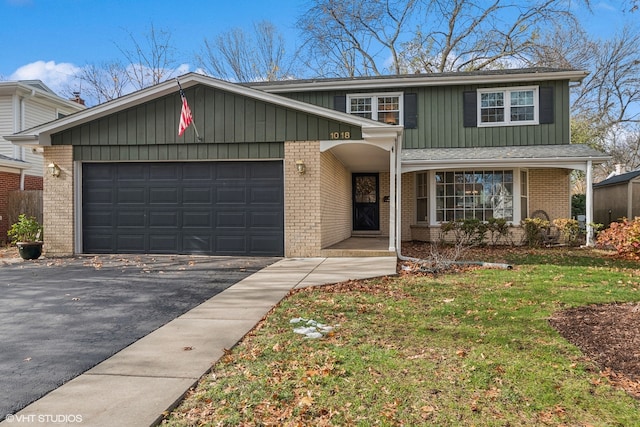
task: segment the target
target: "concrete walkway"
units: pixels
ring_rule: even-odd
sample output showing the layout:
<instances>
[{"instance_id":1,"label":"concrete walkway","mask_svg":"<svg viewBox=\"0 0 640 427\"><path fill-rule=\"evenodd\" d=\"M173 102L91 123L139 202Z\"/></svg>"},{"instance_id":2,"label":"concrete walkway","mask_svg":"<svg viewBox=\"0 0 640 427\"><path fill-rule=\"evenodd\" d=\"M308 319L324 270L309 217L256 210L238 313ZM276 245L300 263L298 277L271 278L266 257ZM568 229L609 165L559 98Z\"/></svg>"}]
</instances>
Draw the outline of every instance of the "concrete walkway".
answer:
<instances>
[{"instance_id":1,"label":"concrete walkway","mask_svg":"<svg viewBox=\"0 0 640 427\"><path fill-rule=\"evenodd\" d=\"M7 416L0 426L18 425L23 426L63 425L104 426L149 426L161 421L163 412L174 407L184 395L224 354L224 350L232 348L293 288L335 283L351 279L362 279L396 274L396 257L366 257L361 258L318 258L284 259L248 277L138 341L15 414Z\"/></svg>"}]
</instances>

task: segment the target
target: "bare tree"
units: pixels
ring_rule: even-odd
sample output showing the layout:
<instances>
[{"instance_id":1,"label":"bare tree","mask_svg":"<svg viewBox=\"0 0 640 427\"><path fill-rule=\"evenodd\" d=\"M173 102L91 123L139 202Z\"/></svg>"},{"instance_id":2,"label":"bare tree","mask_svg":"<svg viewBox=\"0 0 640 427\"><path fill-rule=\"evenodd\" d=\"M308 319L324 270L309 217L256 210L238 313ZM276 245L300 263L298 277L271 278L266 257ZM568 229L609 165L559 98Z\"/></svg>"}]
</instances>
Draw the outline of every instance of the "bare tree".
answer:
<instances>
[{"instance_id":1,"label":"bare tree","mask_svg":"<svg viewBox=\"0 0 640 427\"><path fill-rule=\"evenodd\" d=\"M635 126L631 128L625 127L620 129L612 133L612 137L609 146L609 153L612 157L611 165L609 165L609 170L613 170L616 164L624 165L625 169L628 171L640 169L640 126Z\"/></svg>"},{"instance_id":2,"label":"bare tree","mask_svg":"<svg viewBox=\"0 0 640 427\"><path fill-rule=\"evenodd\" d=\"M538 66L585 69L590 72L581 84L572 87L572 142L586 144L601 149L613 156L613 160L604 164L596 170L596 180L604 178L614 169L616 164L623 164L629 170L639 167L634 155L640 150L640 146L634 147L633 143L640 144L640 38L639 29L627 25L609 39L603 40L592 39L577 26L568 28L556 27L554 32L548 34L536 48L529 65Z\"/></svg>"},{"instance_id":3,"label":"bare tree","mask_svg":"<svg viewBox=\"0 0 640 427\"><path fill-rule=\"evenodd\" d=\"M626 123L640 123L640 36L637 30L626 27L611 40L599 43L598 49L592 60L591 74L585 80L581 89L574 103L574 107L577 112L585 111L598 111L604 124L610 126Z\"/></svg>"},{"instance_id":4,"label":"bare tree","mask_svg":"<svg viewBox=\"0 0 640 427\"><path fill-rule=\"evenodd\" d=\"M298 25L305 36L305 46L308 57L323 59L316 65L318 73L325 74L327 69L333 69L336 74L344 76L394 74L420 72L465 71L506 67L525 63L544 32L554 25L573 24L575 20L570 3L563 0L534 0L526 1L504 0L375 0L364 2L349 0L316 0L311 7L300 19ZM580 0L581 4L589 6L589 0Z\"/></svg>"},{"instance_id":5,"label":"bare tree","mask_svg":"<svg viewBox=\"0 0 640 427\"><path fill-rule=\"evenodd\" d=\"M213 40L204 40L205 47L196 59L200 67L208 74L224 79L244 82L265 80L266 81L281 80L295 74L296 54L287 54L285 39L273 24L267 21L261 21L253 25L253 34L248 34L240 28L235 28L219 35Z\"/></svg>"},{"instance_id":6,"label":"bare tree","mask_svg":"<svg viewBox=\"0 0 640 427\"><path fill-rule=\"evenodd\" d=\"M365 2L350 0L319 0L298 20L298 26L304 35L304 44L307 54L308 64L321 75L339 75L352 77L358 75L381 75L385 70L380 57L391 57L388 70L395 75L401 72L401 42L410 35L409 21L411 17L418 9L419 0L373 0Z\"/></svg>"},{"instance_id":7,"label":"bare tree","mask_svg":"<svg viewBox=\"0 0 640 427\"><path fill-rule=\"evenodd\" d=\"M174 75L177 65L175 58L176 50L172 44L171 39L171 33L167 30L157 30L152 23L148 34L145 36L143 41L139 41L132 33L128 33L132 46L128 48L117 46L127 61L127 71L130 80L136 89L142 89L170 79Z\"/></svg>"},{"instance_id":8,"label":"bare tree","mask_svg":"<svg viewBox=\"0 0 640 427\"><path fill-rule=\"evenodd\" d=\"M130 89L131 80L125 65L118 61L111 61L99 65L93 64L89 64L83 67L80 72L76 77L80 81L77 88L74 91L80 92L83 97L92 100L89 102L98 104L104 102L120 97L127 93Z\"/></svg>"}]
</instances>

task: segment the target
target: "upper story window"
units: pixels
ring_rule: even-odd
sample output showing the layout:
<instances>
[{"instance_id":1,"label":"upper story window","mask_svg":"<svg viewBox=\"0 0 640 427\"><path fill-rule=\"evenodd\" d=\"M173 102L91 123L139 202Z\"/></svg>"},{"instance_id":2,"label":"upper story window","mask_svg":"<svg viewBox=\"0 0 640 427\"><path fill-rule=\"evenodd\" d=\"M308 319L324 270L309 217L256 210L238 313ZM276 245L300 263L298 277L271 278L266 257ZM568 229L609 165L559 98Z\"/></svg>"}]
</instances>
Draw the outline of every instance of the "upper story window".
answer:
<instances>
[{"instance_id":1,"label":"upper story window","mask_svg":"<svg viewBox=\"0 0 640 427\"><path fill-rule=\"evenodd\" d=\"M478 91L478 125L483 126L514 125L538 124L538 87L515 87L506 89L483 89Z\"/></svg>"},{"instance_id":2,"label":"upper story window","mask_svg":"<svg viewBox=\"0 0 640 427\"><path fill-rule=\"evenodd\" d=\"M386 93L384 94L359 94L347 95L347 112L351 114L389 124L397 125L402 123L403 112L402 108L403 104L403 94L399 93Z\"/></svg>"}]
</instances>

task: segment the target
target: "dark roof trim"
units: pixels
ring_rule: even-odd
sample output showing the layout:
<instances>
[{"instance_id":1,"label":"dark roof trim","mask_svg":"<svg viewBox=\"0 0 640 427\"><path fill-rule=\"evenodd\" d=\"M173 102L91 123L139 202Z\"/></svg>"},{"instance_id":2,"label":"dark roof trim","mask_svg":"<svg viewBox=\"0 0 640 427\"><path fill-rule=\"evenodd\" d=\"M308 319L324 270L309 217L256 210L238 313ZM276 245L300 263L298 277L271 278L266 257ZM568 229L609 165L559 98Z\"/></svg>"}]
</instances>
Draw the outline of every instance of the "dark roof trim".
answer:
<instances>
[{"instance_id":1,"label":"dark roof trim","mask_svg":"<svg viewBox=\"0 0 640 427\"><path fill-rule=\"evenodd\" d=\"M625 183L627 183L636 178L640 176L640 169L635 171L629 172L622 174L613 176L593 185L594 188Z\"/></svg>"},{"instance_id":2,"label":"dark roof trim","mask_svg":"<svg viewBox=\"0 0 640 427\"><path fill-rule=\"evenodd\" d=\"M588 71L571 69L538 68L486 70L481 71L394 75L346 78L312 79L244 83L246 86L272 93L302 91L312 91L346 89L350 90L401 87L459 85L500 83L501 84L558 80L568 80L572 82L580 82L588 75Z\"/></svg>"}]
</instances>

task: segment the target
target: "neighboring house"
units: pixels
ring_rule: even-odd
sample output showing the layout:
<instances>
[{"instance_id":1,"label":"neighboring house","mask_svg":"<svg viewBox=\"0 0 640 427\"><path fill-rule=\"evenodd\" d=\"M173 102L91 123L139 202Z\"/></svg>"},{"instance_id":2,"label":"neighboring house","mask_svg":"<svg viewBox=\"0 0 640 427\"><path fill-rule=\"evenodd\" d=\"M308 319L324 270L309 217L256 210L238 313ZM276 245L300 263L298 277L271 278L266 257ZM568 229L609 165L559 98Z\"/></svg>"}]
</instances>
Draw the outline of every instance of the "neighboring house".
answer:
<instances>
[{"instance_id":1,"label":"neighboring house","mask_svg":"<svg viewBox=\"0 0 640 427\"><path fill-rule=\"evenodd\" d=\"M618 221L622 218L633 219L640 216L640 170L633 171L612 176L600 182L593 185L594 222L603 224L607 226L612 222Z\"/></svg>"},{"instance_id":2,"label":"neighboring house","mask_svg":"<svg viewBox=\"0 0 640 427\"><path fill-rule=\"evenodd\" d=\"M72 102L58 96L39 80L29 80L25 81L0 81L0 244L6 241L9 225L7 215L8 192L18 190L43 190L43 162L42 155L35 150L14 145L1 136L7 135L42 124L73 113L85 108L76 102Z\"/></svg>"},{"instance_id":3,"label":"neighboring house","mask_svg":"<svg viewBox=\"0 0 640 427\"><path fill-rule=\"evenodd\" d=\"M45 250L54 256L81 253L200 253L220 255L320 256L332 253L326 249L355 235L382 236L388 240L388 254L395 254L402 240L435 240L442 221L464 218L506 218L518 232L520 220L537 210L545 210L551 218L570 217L570 170L585 171L590 189L592 165L609 157L584 145L570 145L569 85L579 83L587 73L574 70L526 69L481 72L276 82L239 85L192 73L180 77L200 138L192 125L181 138L177 133L181 104L176 82L168 81L74 115L7 137L18 145L43 147L46 162L56 163L62 170L60 177L45 176Z\"/></svg>"}]
</instances>

